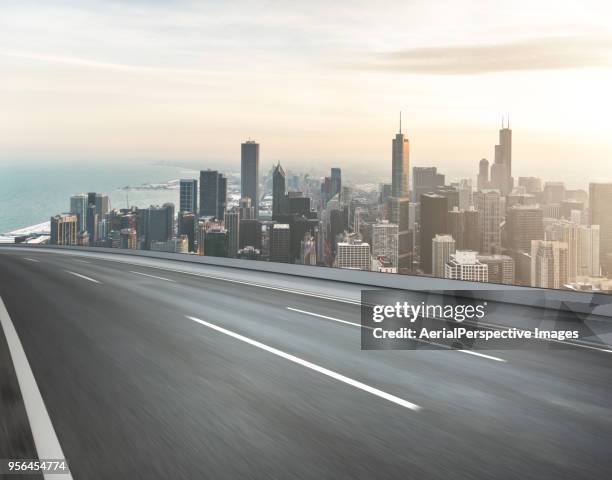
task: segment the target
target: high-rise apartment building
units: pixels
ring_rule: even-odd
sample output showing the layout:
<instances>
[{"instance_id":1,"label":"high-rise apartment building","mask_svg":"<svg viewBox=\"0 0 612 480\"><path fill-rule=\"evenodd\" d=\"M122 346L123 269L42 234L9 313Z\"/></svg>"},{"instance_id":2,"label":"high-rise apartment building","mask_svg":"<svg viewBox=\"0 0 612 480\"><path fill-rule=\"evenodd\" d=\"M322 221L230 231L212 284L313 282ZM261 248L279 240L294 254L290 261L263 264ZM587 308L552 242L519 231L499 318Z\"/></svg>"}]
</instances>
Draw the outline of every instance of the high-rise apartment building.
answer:
<instances>
[{"instance_id":1,"label":"high-rise apartment building","mask_svg":"<svg viewBox=\"0 0 612 480\"><path fill-rule=\"evenodd\" d=\"M350 241L340 242L337 245L336 266L340 268L369 271L371 268L371 262L370 245L359 240L348 240Z\"/></svg>"},{"instance_id":2,"label":"high-rise apartment building","mask_svg":"<svg viewBox=\"0 0 612 480\"><path fill-rule=\"evenodd\" d=\"M51 217L50 224L50 244L55 245L77 245L77 241L78 219L76 214L62 214Z\"/></svg>"},{"instance_id":3,"label":"high-rise apartment building","mask_svg":"<svg viewBox=\"0 0 612 480\"><path fill-rule=\"evenodd\" d=\"M445 274L445 265L449 260L451 255L455 253L455 241L451 235L436 235L432 241L432 272L434 276L444 278Z\"/></svg>"},{"instance_id":4,"label":"high-rise apartment building","mask_svg":"<svg viewBox=\"0 0 612 480\"><path fill-rule=\"evenodd\" d=\"M477 259L478 252L474 251L457 251L453 254L451 254L449 259L445 266L444 278L456 280L460 280L478 282L488 282L488 266Z\"/></svg>"},{"instance_id":5,"label":"high-rise apartment building","mask_svg":"<svg viewBox=\"0 0 612 480\"><path fill-rule=\"evenodd\" d=\"M239 249L240 225L240 211L235 207L225 212L224 222L228 235L228 257L235 258Z\"/></svg>"},{"instance_id":6,"label":"high-rise apartment building","mask_svg":"<svg viewBox=\"0 0 612 480\"><path fill-rule=\"evenodd\" d=\"M198 181L195 179L181 179L179 183L179 212L191 212L197 215L198 211L197 207L198 187Z\"/></svg>"},{"instance_id":7,"label":"high-rise apartment building","mask_svg":"<svg viewBox=\"0 0 612 480\"><path fill-rule=\"evenodd\" d=\"M241 198L250 198L254 213L254 218L258 218L259 212L259 144L254 141L249 141L241 144Z\"/></svg>"},{"instance_id":8,"label":"high-rise apartment building","mask_svg":"<svg viewBox=\"0 0 612 480\"><path fill-rule=\"evenodd\" d=\"M385 257L392 267L398 268L399 257L398 253L399 241L399 228L397 224L383 220L371 225L372 231L371 237L372 239L372 255L376 257Z\"/></svg>"}]
</instances>

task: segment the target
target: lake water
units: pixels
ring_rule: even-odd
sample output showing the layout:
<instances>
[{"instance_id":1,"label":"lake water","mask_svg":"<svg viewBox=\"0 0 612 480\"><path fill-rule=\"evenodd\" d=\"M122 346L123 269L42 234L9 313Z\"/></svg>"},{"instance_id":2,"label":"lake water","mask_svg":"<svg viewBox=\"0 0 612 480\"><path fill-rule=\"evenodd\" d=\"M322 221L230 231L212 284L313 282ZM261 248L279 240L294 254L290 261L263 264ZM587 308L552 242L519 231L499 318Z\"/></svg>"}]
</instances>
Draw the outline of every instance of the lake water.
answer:
<instances>
[{"instance_id":1,"label":"lake water","mask_svg":"<svg viewBox=\"0 0 612 480\"><path fill-rule=\"evenodd\" d=\"M131 206L145 207L166 202L173 202L177 206L179 201L179 190L120 190L125 186L138 186L144 183L161 183L180 178L197 178L198 172L181 167L165 166L149 164L132 164L107 166L98 164L60 164L52 163L35 165L0 165L0 234L47 221L52 215L69 211L70 196L77 193L92 191L108 193L112 208L124 208L128 199Z\"/></svg>"}]
</instances>

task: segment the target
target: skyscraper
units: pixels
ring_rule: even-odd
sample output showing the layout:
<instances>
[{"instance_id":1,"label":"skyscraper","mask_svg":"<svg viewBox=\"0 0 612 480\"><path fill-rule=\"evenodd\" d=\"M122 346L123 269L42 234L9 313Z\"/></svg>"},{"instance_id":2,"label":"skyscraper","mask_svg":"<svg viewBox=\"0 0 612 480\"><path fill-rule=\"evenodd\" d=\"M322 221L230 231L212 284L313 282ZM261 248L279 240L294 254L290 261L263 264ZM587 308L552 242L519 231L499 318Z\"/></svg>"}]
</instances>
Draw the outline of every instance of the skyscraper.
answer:
<instances>
[{"instance_id":1,"label":"skyscraper","mask_svg":"<svg viewBox=\"0 0 612 480\"><path fill-rule=\"evenodd\" d=\"M399 259L398 250L398 246L399 232L397 224L388 222L383 220L372 225L372 255L376 257L383 257L390 262L391 266L397 268Z\"/></svg>"},{"instance_id":2,"label":"skyscraper","mask_svg":"<svg viewBox=\"0 0 612 480\"><path fill-rule=\"evenodd\" d=\"M275 262L290 263L290 226L287 224L273 224L270 236L270 261Z\"/></svg>"},{"instance_id":3,"label":"skyscraper","mask_svg":"<svg viewBox=\"0 0 612 480\"><path fill-rule=\"evenodd\" d=\"M86 194L82 193L71 196L70 201L70 213L77 215L78 221L78 232L86 230L87 209L88 205L88 197Z\"/></svg>"},{"instance_id":4,"label":"skyscraper","mask_svg":"<svg viewBox=\"0 0 612 480\"><path fill-rule=\"evenodd\" d=\"M548 225L546 231L546 239L566 243L568 247L568 282L575 282L578 276L599 276L600 272L600 225L595 225L589 226L577 224L566 220L558 220Z\"/></svg>"},{"instance_id":5,"label":"skyscraper","mask_svg":"<svg viewBox=\"0 0 612 480\"><path fill-rule=\"evenodd\" d=\"M479 172L477 178L477 189L480 190L489 189L489 162L486 158L482 158L479 163Z\"/></svg>"},{"instance_id":6,"label":"skyscraper","mask_svg":"<svg viewBox=\"0 0 612 480\"><path fill-rule=\"evenodd\" d=\"M145 248L150 250L151 242L165 242L171 238L173 234L174 204L170 203L167 203L162 206L151 206L146 210L145 225L146 223L145 244Z\"/></svg>"},{"instance_id":7,"label":"skyscraper","mask_svg":"<svg viewBox=\"0 0 612 480\"><path fill-rule=\"evenodd\" d=\"M235 258L239 249L240 221L240 211L235 207L225 212L224 223L228 233L228 257Z\"/></svg>"},{"instance_id":8,"label":"skyscraper","mask_svg":"<svg viewBox=\"0 0 612 480\"><path fill-rule=\"evenodd\" d=\"M564 242L540 240L533 240L531 243L531 287L552 288L558 289L564 286L568 281L568 245Z\"/></svg>"},{"instance_id":9,"label":"skyscraper","mask_svg":"<svg viewBox=\"0 0 612 480\"><path fill-rule=\"evenodd\" d=\"M180 179L180 199L179 205L180 207L179 212L191 212L195 214L198 214L197 205L198 187L198 183L196 179Z\"/></svg>"},{"instance_id":10,"label":"skyscraper","mask_svg":"<svg viewBox=\"0 0 612 480\"><path fill-rule=\"evenodd\" d=\"M209 217L214 217L218 219L222 219L226 204L227 190L227 180L223 175L216 171L210 170L202 170L200 173L200 216Z\"/></svg>"},{"instance_id":11,"label":"skyscraper","mask_svg":"<svg viewBox=\"0 0 612 480\"><path fill-rule=\"evenodd\" d=\"M219 227L214 227L205 231L204 236L204 255L218 257L228 257L228 233L226 229Z\"/></svg>"},{"instance_id":12,"label":"skyscraper","mask_svg":"<svg viewBox=\"0 0 612 480\"><path fill-rule=\"evenodd\" d=\"M279 163L274 167L273 176L273 200L272 213L273 219L279 215L283 215L287 213L286 177L285 172Z\"/></svg>"},{"instance_id":13,"label":"skyscraper","mask_svg":"<svg viewBox=\"0 0 612 480\"><path fill-rule=\"evenodd\" d=\"M436 235L432 241L432 272L435 277L445 278L445 264L449 261L451 254L455 254L455 241L451 235Z\"/></svg>"},{"instance_id":14,"label":"skyscraper","mask_svg":"<svg viewBox=\"0 0 612 480\"><path fill-rule=\"evenodd\" d=\"M109 212L109 199L107 194L101 193L96 193L95 198L96 213L100 219Z\"/></svg>"},{"instance_id":15,"label":"skyscraper","mask_svg":"<svg viewBox=\"0 0 612 480\"><path fill-rule=\"evenodd\" d=\"M178 235L183 235L187 236L188 240L188 250L191 252L195 251L196 218L195 212L187 211L182 211L178 213L177 227L178 225Z\"/></svg>"},{"instance_id":16,"label":"skyscraper","mask_svg":"<svg viewBox=\"0 0 612 480\"><path fill-rule=\"evenodd\" d=\"M432 273L432 240L438 234L448 234L447 217L448 208L447 205L447 198L437 194L423 194L421 197L421 219L420 242L420 269L425 273Z\"/></svg>"},{"instance_id":17,"label":"skyscraper","mask_svg":"<svg viewBox=\"0 0 612 480\"><path fill-rule=\"evenodd\" d=\"M337 194L341 194L342 190L341 172L341 168L331 168L331 189L330 198Z\"/></svg>"},{"instance_id":18,"label":"skyscraper","mask_svg":"<svg viewBox=\"0 0 612 480\"><path fill-rule=\"evenodd\" d=\"M401 112L400 117L399 132L392 141L392 197L409 197L409 141L401 131Z\"/></svg>"},{"instance_id":19,"label":"skyscraper","mask_svg":"<svg viewBox=\"0 0 612 480\"><path fill-rule=\"evenodd\" d=\"M484 254L496 254L501 252L501 231L500 226L502 218L500 193L496 190L484 190L486 191L474 193L474 201L480 216L481 242L480 252Z\"/></svg>"},{"instance_id":20,"label":"skyscraper","mask_svg":"<svg viewBox=\"0 0 612 480\"><path fill-rule=\"evenodd\" d=\"M506 218L506 228L507 232L506 237L508 240L508 248L515 252L529 252L531 249L531 241L544 239L543 212L541 208L537 205L515 205L507 211Z\"/></svg>"},{"instance_id":21,"label":"skyscraper","mask_svg":"<svg viewBox=\"0 0 612 480\"><path fill-rule=\"evenodd\" d=\"M398 257L397 268L400 273L407 273L412 269L414 245L414 232L410 220L410 203L408 197L388 197L389 209L389 220L398 226Z\"/></svg>"},{"instance_id":22,"label":"skyscraper","mask_svg":"<svg viewBox=\"0 0 612 480\"><path fill-rule=\"evenodd\" d=\"M491 187L499 190L504 196L512 191L514 181L512 175L512 131L510 128L509 118L507 126L504 126L504 122L502 118L502 127L499 133L499 144L495 146L495 160L491 170Z\"/></svg>"},{"instance_id":23,"label":"skyscraper","mask_svg":"<svg viewBox=\"0 0 612 480\"><path fill-rule=\"evenodd\" d=\"M600 225L600 261L607 267L604 273L610 275L612 272L609 268L608 256L612 254L612 183L590 183L589 190L590 225Z\"/></svg>"},{"instance_id":24,"label":"skyscraper","mask_svg":"<svg viewBox=\"0 0 612 480\"><path fill-rule=\"evenodd\" d=\"M254 209L254 218L258 218L259 212L259 144L254 141L248 141L241 144L241 198L251 198L251 205Z\"/></svg>"},{"instance_id":25,"label":"skyscraper","mask_svg":"<svg viewBox=\"0 0 612 480\"><path fill-rule=\"evenodd\" d=\"M78 219L76 214L62 214L51 217L50 224L50 244L55 245L77 245L77 233Z\"/></svg>"}]
</instances>

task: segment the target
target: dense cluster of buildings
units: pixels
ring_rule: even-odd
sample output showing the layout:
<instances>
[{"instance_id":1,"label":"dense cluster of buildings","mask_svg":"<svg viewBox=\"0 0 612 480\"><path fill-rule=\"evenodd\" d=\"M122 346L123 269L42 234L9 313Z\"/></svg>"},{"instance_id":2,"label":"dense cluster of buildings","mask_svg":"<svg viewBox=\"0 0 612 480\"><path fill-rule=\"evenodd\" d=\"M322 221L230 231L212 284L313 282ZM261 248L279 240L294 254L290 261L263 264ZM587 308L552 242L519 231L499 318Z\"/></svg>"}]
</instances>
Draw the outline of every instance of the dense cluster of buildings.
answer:
<instances>
[{"instance_id":1,"label":"dense cluster of buildings","mask_svg":"<svg viewBox=\"0 0 612 480\"><path fill-rule=\"evenodd\" d=\"M448 184L436 167L413 167L411 183L409 177L409 139L402 133L401 128L392 140L391 182L381 184L377 192L343 184L341 169L335 167L325 178L311 178L307 175L288 175L279 162L265 177L260 178L260 145L252 140L241 144L240 201L228 203L227 178L222 172L202 169L198 179L181 179L177 210L172 203L146 208L110 209L108 196L98 193L77 194L70 198L70 212L51 218L51 244L152 250L244 259L326 266L357 270L428 275L452 279L543 287L589 290L612 290L612 248L612 183L591 183L588 191L567 189L562 182L546 182L534 177L512 177L512 130L503 121L492 165L485 159L480 160L475 189L470 178Z\"/></svg>"}]
</instances>

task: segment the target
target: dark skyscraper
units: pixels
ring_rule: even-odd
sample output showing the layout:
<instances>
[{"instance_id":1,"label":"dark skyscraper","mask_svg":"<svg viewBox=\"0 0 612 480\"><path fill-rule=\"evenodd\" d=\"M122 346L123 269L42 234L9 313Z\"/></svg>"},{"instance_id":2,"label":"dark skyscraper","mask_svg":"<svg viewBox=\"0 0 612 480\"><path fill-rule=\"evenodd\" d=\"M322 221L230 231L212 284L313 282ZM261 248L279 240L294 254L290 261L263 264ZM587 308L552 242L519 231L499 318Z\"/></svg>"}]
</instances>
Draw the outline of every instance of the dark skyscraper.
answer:
<instances>
[{"instance_id":1,"label":"dark skyscraper","mask_svg":"<svg viewBox=\"0 0 612 480\"><path fill-rule=\"evenodd\" d=\"M177 227L178 227L178 235L186 235L188 238L188 248L190 252L195 251L195 241L196 219L195 213L188 211L182 211L178 213Z\"/></svg>"},{"instance_id":2,"label":"dark skyscraper","mask_svg":"<svg viewBox=\"0 0 612 480\"><path fill-rule=\"evenodd\" d=\"M258 218L259 212L259 144L253 141L248 141L241 144L241 198L251 198L251 204L254 208L255 218Z\"/></svg>"},{"instance_id":3,"label":"dark skyscraper","mask_svg":"<svg viewBox=\"0 0 612 480\"><path fill-rule=\"evenodd\" d=\"M174 204L167 203L162 206L151 206L146 211L146 232L145 236L146 248L149 249L152 242L165 242L171 238L173 234Z\"/></svg>"},{"instance_id":4,"label":"dark skyscraper","mask_svg":"<svg viewBox=\"0 0 612 480\"><path fill-rule=\"evenodd\" d=\"M279 215L283 215L287 212L286 203L287 205L286 184L286 176L285 172L279 163L274 169L273 176L273 206L272 210L273 218Z\"/></svg>"},{"instance_id":5,"label":"dark skyscraper","mask_svg":"<svg viewBox=\"0 0 612 480\"><path fill-rule=\"evenodd\" d=\"M179 211L184 212L191 212L195 214L198 214L197 205L198 187L198 183L196 179L180 179L180 194Z\"/></svg>"},{"instance_id":6,"label":"dark skyscraper","mask_svg":"<svg viewBox=\"0 0 612 480\"><path fill-rule=\"evenodd\" d=\"M421 219L420 242L420 267L423 272L428 273L432 273L432 241L436 234L448 234L447 221L448 208L447 203L447 198L436 194L425 194L421 196Z\"/></svg>"},{"instance_id":7,"label":"dark skyscraper","mask_svg":"<svg viewBox=\"0 0 612 480\"><path fill-rule=\"evenodd\" d=\"M342 189L341 170L340 168L331 168L331 187L330 198L337 194L341 194Z\"/></svg>"},{"instance_id":8,"label":"dark skyscraper","mask_svg":"<svg viewBox=\"0 0 612 480\"><path fill-rule=\"evenodd\" d=\"M270 261L288 263L290 262L290 226L287 224L275 224L272 229L270 239Z\"/></svg>"},{"instance_id":9,"label":"dark skyscraper","mask_svg":"<svg viewBox=\"0 0 612 480\"><path fill-rule=\"evenodd\" d=\"M96 210L95 201L95 195L94 197L94 203L89 203L87 210L86 229L89 234L89 244L92 246L97 238L97 226L99 217Z\"/></svg>"},{"instance_id":10,"label":"dark skyscraper","mask_svg":"<svg viewBox=\"0 0 612 480\"><path fill-rule=\"evenodd\" d=\"M215 217L222 220L226 205L227 187L227 180L223 175L216 171L210 170L204 170L200 172L200 216L209 217Z\"/></svg>"},{"instance_id":11,"label":"dark skyscraper","mask_svg":"<svg viewBox=\"0 0 612 480\"><path fill-rule=\"evenodd\" d=\"M239 234L239 248L242 249L248 246L254 247L256 249L261 250L261 225L259 220L255 219L240 219Z\"/></svg>"}]
</instances>

